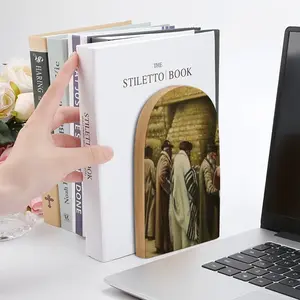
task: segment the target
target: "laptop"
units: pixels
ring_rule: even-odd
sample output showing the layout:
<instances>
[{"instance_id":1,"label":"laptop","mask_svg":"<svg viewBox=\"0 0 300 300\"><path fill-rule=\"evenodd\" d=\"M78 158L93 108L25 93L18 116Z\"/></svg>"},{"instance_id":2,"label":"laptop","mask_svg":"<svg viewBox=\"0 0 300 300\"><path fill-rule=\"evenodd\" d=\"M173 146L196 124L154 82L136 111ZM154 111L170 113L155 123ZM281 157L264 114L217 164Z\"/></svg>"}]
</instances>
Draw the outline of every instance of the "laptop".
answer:
<instances>
[{"instance_id":1,"label":"laptop","mask_svg":"<svg viewBox=\"0 0 300 300\"><path fill-rule=\"evenodd\" d=\"M106 277L104 281L111 286L140 299L149 300L234 300L277 300L300 299L300 27L289 27L285 30L274 118L260 227L228 238L219 239L181 250L131 269Z\"/></svg>"}]
</instances>

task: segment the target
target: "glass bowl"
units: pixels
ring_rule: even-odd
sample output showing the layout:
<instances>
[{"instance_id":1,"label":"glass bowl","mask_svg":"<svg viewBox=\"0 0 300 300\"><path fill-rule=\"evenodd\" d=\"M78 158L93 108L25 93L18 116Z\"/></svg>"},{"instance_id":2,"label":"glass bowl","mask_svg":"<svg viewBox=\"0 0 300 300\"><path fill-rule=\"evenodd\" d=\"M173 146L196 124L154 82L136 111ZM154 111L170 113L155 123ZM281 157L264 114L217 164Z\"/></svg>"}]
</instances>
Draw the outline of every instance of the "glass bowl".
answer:
<instances>
[{"instance_id":1,"label":"glass bowl","mask_svg":"<svg viewBox=\"0 0 300 300\"><path fill-rule=\"evenodd\" d=\"M38 216L34 214L29 211L24 212L26 213L19 213L2 216L0 216L0 242L11 240L18 238L26 234L34 227L38 220Z\"/></svg>"}]
</instances>

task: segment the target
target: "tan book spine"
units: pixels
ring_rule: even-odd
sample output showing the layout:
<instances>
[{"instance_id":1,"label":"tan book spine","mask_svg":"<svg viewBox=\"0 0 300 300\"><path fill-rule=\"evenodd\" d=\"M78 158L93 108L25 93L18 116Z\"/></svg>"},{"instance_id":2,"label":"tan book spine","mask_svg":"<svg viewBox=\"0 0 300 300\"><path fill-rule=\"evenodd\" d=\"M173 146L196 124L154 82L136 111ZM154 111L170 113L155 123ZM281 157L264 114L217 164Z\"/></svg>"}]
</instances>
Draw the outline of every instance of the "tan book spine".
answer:
<instances>
[{"instance_id":1,"label":"tan book spine","mask_svg":"<svg viewBox=\"0 0 300 300\"><path fill-rule=\"evenodd\" d=\"M44 194L43 197L43 206L44 222L53 226L60 227L61 227L60 209L58 193L58 187L56 184L56 186L52 188L49 192Z\"/></svg>"}]
</instances>

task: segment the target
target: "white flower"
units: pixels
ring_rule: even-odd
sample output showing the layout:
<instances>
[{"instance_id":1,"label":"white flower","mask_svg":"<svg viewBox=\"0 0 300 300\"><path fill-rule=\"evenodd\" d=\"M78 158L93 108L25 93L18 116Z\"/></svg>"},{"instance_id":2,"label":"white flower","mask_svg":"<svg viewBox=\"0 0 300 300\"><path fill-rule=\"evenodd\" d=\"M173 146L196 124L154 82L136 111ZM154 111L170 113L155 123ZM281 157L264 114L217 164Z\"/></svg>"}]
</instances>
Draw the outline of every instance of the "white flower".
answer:
<instances>
[{"instance_id":1,"label":"white flower","mask_svg":"<svg viewBox=\"0 0 300 300\"><path fill-rule=\"evenodd\" d=\"M11 85L7 83L1 82L0 83L0 120L4 120L5 121L11 117L11 113L14 108L14 107L16 100L16 95Z\"/></svg>"},{"instance_id":2,"label":"white flower","mask_svg":"<svg viewBox=\"0 0 300 300\"><path fill-rule=\"evenodd\" d=\"M18 95L14 109L11 113L17 120L22 121L27 121L33 112L35 108L34 103L34 97L32 92L28 92L30 93L22 93Z\"/></svg>"},{"instance_id":3,"label":"white flower","mask_svg":"<svg viewBox=\"0 0 300 300\"><path fill-rule=\"evenodd\" d=\"M30 64L26 60L22 60L20 59L18 60L12 60L7 63L3 68L2 78L2 82L4 80L8 82L12 81L16 84L22 94L23 93L31 92L33 91L32 82L32 76Z\"/></svg>"}]
</instances>

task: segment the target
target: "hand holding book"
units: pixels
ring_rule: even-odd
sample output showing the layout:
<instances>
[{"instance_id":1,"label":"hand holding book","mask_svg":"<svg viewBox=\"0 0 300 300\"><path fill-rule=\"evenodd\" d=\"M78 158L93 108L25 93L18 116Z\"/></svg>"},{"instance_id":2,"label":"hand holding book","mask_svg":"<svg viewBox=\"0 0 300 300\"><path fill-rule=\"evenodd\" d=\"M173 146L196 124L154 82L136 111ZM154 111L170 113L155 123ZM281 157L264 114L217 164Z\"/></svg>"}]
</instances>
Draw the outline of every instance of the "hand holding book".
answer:
<instances>
[{"instance_id":1,"label":"hand holding book","mask_svg":"<svg viewBox=\"0 0 300 300\"><path fill-rule=\"evenodd\" d=\"M111 148L97 145L95 146L81 147L80 139L73 136L61 134L52 134L53 130L65 123L79 122L79 110L71 107L60 107L59 104L65 90L68 85L72 75L78 66L78 57L75 53L65 64L57 76L53 83L47 90L36 109L20 132L15 143L6 160L1 164L0 171L0 180L1 184L0 191L0 208L1 214L23 211L28 204L30 200L49 190L61 180L68 181L77 181L82 180L82 174L76 171L92 165L105 163L111 159L113 154Z\"/></svg>"}]
</instances>

